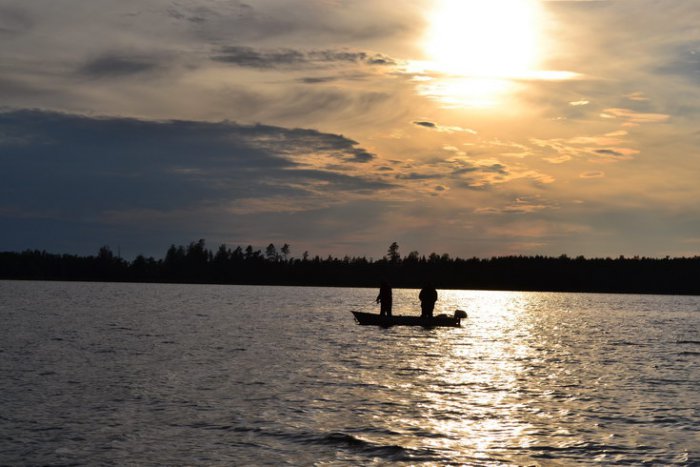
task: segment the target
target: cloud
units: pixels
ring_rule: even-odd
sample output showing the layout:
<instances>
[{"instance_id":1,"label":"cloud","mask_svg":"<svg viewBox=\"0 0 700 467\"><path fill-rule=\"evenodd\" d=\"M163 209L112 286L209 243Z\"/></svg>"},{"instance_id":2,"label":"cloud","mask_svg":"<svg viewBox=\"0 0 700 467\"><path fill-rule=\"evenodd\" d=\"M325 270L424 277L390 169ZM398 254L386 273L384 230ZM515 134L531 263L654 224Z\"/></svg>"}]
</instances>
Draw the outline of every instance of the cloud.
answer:
<instances>
[{"instance_id":1,"label":"cloud","mask_svg":"<svg viewBox=\"0 0 700 467\"><path fill-rule=\"evenodd\" d=\"M306 51L294 49L258 49L247 46L223 46L212 56L213 60L243 67L263 69L289 68L321 67L336 64L394 65L396 65L395 59L379 54L369 54L365 52L342 50L316 50Z\"/></svg>"},{"instance_id":2,"label":"cloud","mask_svg":"<svg viewBox=\"0 0 700 467\"><path fill-rule=\"evenodd\" d=\"M585 179L601 178L605 177L605 173L601 171L588 171L590 172L585 172L580 174L579 177Z\"/></svg>"},{"instance_id":3,"label":"cloud","mask_svg":"<svg viewBox=\"0 0 700 467\"><path fill-rule=\"evenodd\" d=\"M0 206L43 217L60 218L92 218L103 212L136 209L170 210L233 202L239 198L284 196L290 198L317 195L327 198L342 197L342 193L360 193L392 188L390 183L358 174L352 167L368 163L376 157L344 136L303 129L291 129L266 125L241 125L229 122L213 123L185 121L146 121L126 118L92 117L36 111L0 112L3 198Z\"/></svg>"},{"instance_id":4,"label":"cloud","mask_svg":"<svg viewBox=\"0 0 700 467\"><path fill-rule=\"evenodd\" d=\"M421 126L426 128L435 129L438 127L436 123L428 121L413 121L414 125Z\"/></svg>"},{"instance_id":5,"label":"cloud","mask_svg":"<svg viewBox=\"0 0 700 467\"><path fill-rule=\"evenodd\" d=\"M332 82L340 80L338 79L340 78L333 76L320 76L318 77L305 77L300 79L299 81L306 84L315 84Z\"/></svg>"},{"instance_id":6,"label":"cloud","mask_svg":"<svg viewBox=\"0 0 700 467\"><path fill-rule=\"evenodd\" d=\"M119 78L131 75L136 75L153 72L161 68L163 64L159 58L142 55L138 55L118 53L104 53L87 61L80 67L79 72L82 75L93 78Z\"/></svg>"},{"instance_id":7,"label":"cloud","mask_svg":"<svg viewBox=\"0 0 700 467\"><path fill-rule=\"evenodd\" d=\"M625 96L625 98L631 101L641 102L645 102L651 100L643 93L638 91L636 92L630 93Z\"/></svg>"},{"instance_id":8,"label":"cloud","mask_svg":"<svg viewBox=\"0 0 700 467\"><path fill-rule=\"evenodd\" d=\"M508 214L530 214L545 210L554 209L558 208L555 204L544 200L538 197L519 196L512 201L507 203L503 206L498 208L493 206L483 207L478 207L473 211L477 214L493 215Z\"/></svg>"},{"instance_id":9,"label":"cloud","mask_svg":"<svg viewBox=\"0 0 700 467\"><path fill-rule=\"evenodd\" d=\"M481 166L481 170L488 173L495 173L503 175L507 175L509 173L505 165L498 163L489 163L486 165Z\"/></svg>"},{"instance_id":10,"label":"cloud","mask_svg":"<svg viewBox=\"0 0 700 467\"><path fill-rule=\"evenodd\" d=\"M619 157L624 156L623 152L618 151L611 149L596 149L592 151L597 154L610 156Z\"/></svg>"},{"instance_id":11,"label":"cloud","mask_svg":"<svg viewBox=\"0 0 700 467\"><path fill-rule=\"evenodd\" d=\"M445 133L462 133L476 134L476 131L468 128L464 128L457 126L445 126L439 125L434 122L423 120L419 120L417 121L413 121L412 123L417 126Z\"/></svg>"},{"instance_id":12,"label":"cloud","mask_svg":"<svg viewBox=\"0 0 700 467\"><path fill-rule=\"evenodd\" d=\"M443 175L438 173L427 173L412 172L408 173L395 175L397 179L408 180L426 180L439 179L443 177Z\"/></svg>"},{"instance_id":13,"label":"cloud","mask_svg":"<svg viewBox=\"0 0 700 467\"><path fill-rule=\"evenodd\" d=\"M470 189L483 189L522 180L528 180L538 184L549 184L554 182L554 178L547 174L517 164L509 165L494 159L487 159L473 160L463 157L455 157L435 164L437 173L441 173L444 180L462 188Z\"/></svg>"},{"instance_id":14,"label":"cloud","mask_svg":"<svg viewBox=\"0 0 700 467\"><path fill-rule=\"evenodd\" d=\"M614 162L631 159L641 151L637 149L626 147L628 132L624 130L618 130L601 135L589 136L581 136L569 138L556 138L548 140L536 139L534 138L530 140L532 144L544 151L543 160L555 164L561 164L585 156L594 156L598 159L607 158L609 162Z\"/></svg>"},{"instance_id":15,"label":"cloud","mask_svg":"<svg viewBox=\"0 0 700 467\"><path fill-rule=\"evenodd\" d=\"M421 12L417 6L403 6L398 12L392 3L360 1L351 5L340 2L319 1L290 3L282 1L260 2L201 0L190 0L186 2L176 2L162 0L160 8L167 11L168 20L180 22L180 26L195 32L196 36L217 44L236 42L240 44L251 43L257 44L275 42L286 44L296 43L301 36L304 42L327 44L332 42L345 44L355 42L378 41L405 36L412 38L416 32L415 17Z\"/></svg>"},{"instance_id":16,"label":"cloud","mask_svg":"<svg viewBox=\"0 0 700 467\"><path fill-rule=\"evenodd\" d=\"M663 123L670 121L669 120L671 115L659 113L647 113L637 112L631 109L619 108L608 108L603 111L602 117L607 118L617 118L622 119L631 124Z\"/></svg>"},{"instance_id":17,"label":"cloud","mask_svg":"<svg viewBox=\"0 0 700 467\"><path fill-rule=\"evenodd\" d=\"M245 67L258 68L275 68L283 66L297 66L307 63L307 57L301 52L297 50L285 49L262 51L257 50L251 47L237 46L227 46L220 49L212 58L214 60Z\"/></svg>"}]
</instances>

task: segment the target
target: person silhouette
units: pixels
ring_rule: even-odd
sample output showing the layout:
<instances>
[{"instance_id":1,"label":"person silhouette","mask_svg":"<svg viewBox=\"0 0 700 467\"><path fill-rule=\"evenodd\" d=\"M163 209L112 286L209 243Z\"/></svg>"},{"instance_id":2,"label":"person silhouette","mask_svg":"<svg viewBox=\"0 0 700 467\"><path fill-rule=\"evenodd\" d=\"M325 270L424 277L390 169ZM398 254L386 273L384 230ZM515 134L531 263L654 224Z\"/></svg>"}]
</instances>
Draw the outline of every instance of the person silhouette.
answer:
<instances>
[{"instance_id":1,"label":"person silhouette","mask_svg":"<svg viewBox=\"0 0 700 467\"><path fill-rule=\"evenodd\" d=\"M380 284L380 288L379 293L376 299L376 303L381 303L380 308L380 316L385 316L390 317L392 314L392 290L390 286L387 281L383 280Z\"/></svg>"},{"instance_id":2,"label":"person silhouette","mask_svg":"<svg viewBox=\"0 0 700 467\"><path fill-rule=\"evenodd\" d=\"M432 284L428 282L421 290L419 294L419 298L421 302L421 318L429 318L433 317L433 312L435 304L438 298L437 292L435 288Z\"/></svg>"}]
</instances>

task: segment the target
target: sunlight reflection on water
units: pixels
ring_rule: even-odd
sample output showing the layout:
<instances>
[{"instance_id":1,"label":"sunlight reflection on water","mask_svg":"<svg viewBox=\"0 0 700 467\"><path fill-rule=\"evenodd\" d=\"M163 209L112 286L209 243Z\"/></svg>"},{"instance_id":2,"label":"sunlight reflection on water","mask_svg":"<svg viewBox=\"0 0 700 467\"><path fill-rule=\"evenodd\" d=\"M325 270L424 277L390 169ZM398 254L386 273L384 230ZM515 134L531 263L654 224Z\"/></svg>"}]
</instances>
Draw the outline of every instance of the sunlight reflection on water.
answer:
<instances>
[{"instance_id":1,"label":"sunlight reflection on water","mask_svg":"<svg viewBox=\"0 0 700 467\"><path fill-rule=\"evenodd\" d=\"M459 440L452 450L465 452L488 453L505 445L528 446L527 433L533 427L520 413L525 407L513 396L521 391L518 385L519 375L525 370L521 362L529 357L532 351L528 344L530 340L527 328L523 329L521 320L524 308L531 303L532 297L519 293L508 294L488 292L442 291L442 300L447 308L468 308L472 318L468 325L470 334L478 338L485 345L477 346L467 342L454 342L454 336L444 333L439 336L449 351L448 364L434 367L435 375L431 378L438 381L438 388L451 388L448 399L435 399L434 412L451 412L458 416L450 420L432 419L434 432L440 433L446 439ZM474 318L478 319L478 328L474 328Z\"/></svg>"},{"instance_id":2,"label":"sunlight reflection on water","mask_svg":"<svg viewBox=\"0 0 700 467\"><path fill-rule=\"evenodd\" d=\"M422 403L418 405L420 415L410 412L409 420L397 420L396 425L405 426L417 417L423 429L435 435L424 439L420 447L449 453L461 462L493 461L530 462L534 459L547 459L550 464L556 460L591 459L601 462L623 461L635 448L646 454L638 460L653 459L660 451L650 437L642 437L640 412L649 412L652 421L659 411L668 410L678 403L668 394L656 391L650 399L644 381L655 378L654 373L664 366L676 367L660 344L650 339L652 333L633 318L642 310L618 297L611 296L602 303L596 303L598 296L510 292L440 291L443 312L460 308L469 310L469 317L460 333L436 332L428 354L413 356L411 365L425 370L410 387ZM697 422L691 432L674 439L665 439L669 447L677 443L684 447L667 462L682 462L699 429ZM652 347L649 357L662 360L655 367L635 357L635 347ZM656 313L660 313L663 299L642 299ZM619 429L629 423L636 425L634 430ZM695 395L682 391L685 397L698 401ZM697 366L693 366L691 373L697 375Z\"/></svg>"}]
</instances>

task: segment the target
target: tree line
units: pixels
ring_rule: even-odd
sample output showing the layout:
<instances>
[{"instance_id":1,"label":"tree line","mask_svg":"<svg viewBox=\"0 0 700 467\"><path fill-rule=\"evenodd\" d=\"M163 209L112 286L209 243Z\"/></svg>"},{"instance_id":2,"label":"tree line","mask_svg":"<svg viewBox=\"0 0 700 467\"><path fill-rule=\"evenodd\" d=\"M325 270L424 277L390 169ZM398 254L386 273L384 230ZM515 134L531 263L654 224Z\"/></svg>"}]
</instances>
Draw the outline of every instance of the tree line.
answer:
<instances>
[{"instance_id":1,"label":"tree line","mask_svg":"<svg viewBox=\"0 0 700 467\"><path fill-rule=\"evenodd\" d=\"M439 288L501 290L687 294L700 294L700 257L662 258L631 257L604 258L528 256L510 256L464 259L443 254L421 255L415 250L402 257L396 242L390 245L385 256L377 260L364 257L311 257L306 251L299 257L293 257L288 243L279 248L271 243L264 249L220 246L215 250L208 249L204 239L184 245L171 245L161 259L139 255L131 262L115 254L108 245L100 248L96 255L84 256L51 253L35 250L0 253L0 279L147 282L323 286L376 287L383 278L395 288L419 288L429 281Z\"/></svg>"}]
</instances>

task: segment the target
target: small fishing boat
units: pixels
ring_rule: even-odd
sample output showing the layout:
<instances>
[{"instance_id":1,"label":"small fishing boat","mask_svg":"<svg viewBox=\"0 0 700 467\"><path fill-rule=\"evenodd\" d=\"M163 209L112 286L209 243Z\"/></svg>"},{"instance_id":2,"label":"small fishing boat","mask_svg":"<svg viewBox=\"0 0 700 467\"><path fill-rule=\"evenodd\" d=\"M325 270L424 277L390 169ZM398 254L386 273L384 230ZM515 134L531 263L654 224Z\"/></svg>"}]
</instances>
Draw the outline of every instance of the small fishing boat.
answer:
<instances>
[{"instance_id":1,"label":"small fishing boat","mask_svg":"<svg viewBox=\"0 0 700 467\"><path fill-rule=\"evenodd\" d=\"M455 316L439 315L428 318L417 316L403 316L399 315L383 316L378 314L356 311L352 312L357 323L361 325L375 325L384 327L397 326L419 326L431 328L432 327L460 327L460 322L463 317L466 317L466 313L461 310L455 310Z\"/></svg>"}]
</instances>

